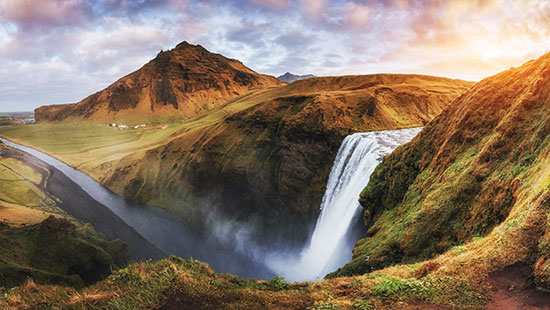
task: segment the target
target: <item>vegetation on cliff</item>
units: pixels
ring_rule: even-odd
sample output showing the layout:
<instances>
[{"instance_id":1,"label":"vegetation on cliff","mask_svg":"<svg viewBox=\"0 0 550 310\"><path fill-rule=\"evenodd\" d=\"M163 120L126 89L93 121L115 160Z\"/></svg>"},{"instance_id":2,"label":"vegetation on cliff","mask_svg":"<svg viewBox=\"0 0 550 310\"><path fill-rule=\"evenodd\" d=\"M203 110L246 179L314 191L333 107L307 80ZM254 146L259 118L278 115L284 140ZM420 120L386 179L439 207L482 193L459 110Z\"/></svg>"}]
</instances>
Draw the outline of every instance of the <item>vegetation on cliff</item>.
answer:
<instances>
[{"instance_id":1,"label":"vegetation on cliff","mask_svg":"<svg viewBox=\"0 0 550 310\"><path fill-rule=\"evenodd\" d=\"M111 241L106 241L104 237L93 230L90 225L83 225L78 228L67 219L51 216L38 224L21 227L11 227L4 222L0 222L0 245L2 249L0 256L0 287L10 287L22 284L32 278L36 283L65 285L75 287L79 287L99 281L110 274L113 269L126 265L130 260L130 254L126 244L119 240Z\"/></svg>"},{"instance_id":2,"label":"vegetation on cliff","mask_svg":"<svg viewBox=\"0 0 550 310\"><path fill-rule=\"evenodd\" d=\"M354 251L354 260L332 276L360 274L398 263L423 261L450 250L424 264L423 274L433 276L457 275L475 283L485 283L489 273L518 264L528 266L537 288L550 290L550 182L550 170L546 169L550 160L550 53L542 57L479 82L430 123L412 142L401 147L384 159L372 175L370 182L361 195L361 203L365 209L365 221L368 226L369 238L359 241Z\"/></svg>"}]
</instances>

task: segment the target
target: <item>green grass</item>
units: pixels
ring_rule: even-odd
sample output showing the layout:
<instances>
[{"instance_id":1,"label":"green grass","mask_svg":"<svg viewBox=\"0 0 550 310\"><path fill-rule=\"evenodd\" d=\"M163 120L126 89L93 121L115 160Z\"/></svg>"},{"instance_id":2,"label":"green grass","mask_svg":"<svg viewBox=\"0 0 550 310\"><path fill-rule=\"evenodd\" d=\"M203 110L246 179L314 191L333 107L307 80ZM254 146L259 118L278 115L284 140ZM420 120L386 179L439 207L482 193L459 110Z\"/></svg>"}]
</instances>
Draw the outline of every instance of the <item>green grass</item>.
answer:
<instances>
[{"instance_id":1,"label":"green grass","mask_svg":"<svg viewBox=\"0 0 550 310\"><path fill-rule=\"evenodd\" d=\"M81 121L69 121L61 123L48 123L11 127L0 128L0 135L17 142L40 150L56 157L74 166L79 166L90 161L98 163L105 161L113 156L119 158L129 154L166 143L170 140L192 130L212 125L221 121L228 115L238 112L278 95L278 91L273 92L259 91L243 97L222 107L215 108L207 113L187 120L182 120L175 118L134 120L130 125L145 123L149 127L137 129L118 130L105 124L98 124ZM168 129L157 129L157 124L168 124Z\"/></svg>"},{"instance_id":2,"label":"green grass","mask_svg":"<svg viewBox=\"0 0 550 310\"><path fill-rule=\"evenodd\" d=\"M50 153L63 154L80 153L98 148L104 148L129 143L137 142L142 138L151 135L159 135L155 130L148 129L126 130L118 130L112 127L105 125L84 124L81 125L71 124L58 125L60 124L39 124L16 127L4 128L0 129L0 134L18 141L24 141L25 144L34 146L39 149Z\"/></svg>"},{"instance_id":3,"label":"green grass","mask_svg":"<svg viewBox=\"0 0 550 310\"><path fill-rule=\"evenodd\" d=\"M31 166L20 161L20 160L13 158L0 158L0 164L6 169L10 171L15 175L19 176L19 178L24 178L35 184L39 184L42 180L42 173L48 174L48 170L43 168L35 165ZM39 171L34 170L39 168Z\"/></svg>"},{"instance_id":4,"label":"green grass","mask_svg":"<svg viewBox=\"0 0 550 310\"><path fill-rule=\"evenodd\" d=\"M286 289L290 286L282 277L278 276L272 278L268 283L270 287L274 290L281 290Z\"/></svg>"},{"instance_id":5,"label":"green grass","mask_svg":"<svg viewBox=\"0 0 550 310\"><path fill-rule=\"evenodd\" d=\"M374 285L372 294L385 297L394 296L392 297L402 298L413 297L411 296L421 297L425 295L427 291L427 287L421 281L414 279L405 279L397 277L391 276L384 276L382 280L375 283Z\"/></svg>"},{"instance_id":6,"label":"green grass","mask_svg":"<svg viewBox=\"0 0 550 310\"><path fill-rule=\"evenodd\" d=\"M10 203L25 206L35 207L55 204L55 203L32 182L40 183L40 176L33 171L30 167L22 165L21 163L11 159L4 159L0 158L0 200ZM26 179L27 176L31 179ZM18 172L15 171L16 168Z\"/></svg>"}]
</instances>

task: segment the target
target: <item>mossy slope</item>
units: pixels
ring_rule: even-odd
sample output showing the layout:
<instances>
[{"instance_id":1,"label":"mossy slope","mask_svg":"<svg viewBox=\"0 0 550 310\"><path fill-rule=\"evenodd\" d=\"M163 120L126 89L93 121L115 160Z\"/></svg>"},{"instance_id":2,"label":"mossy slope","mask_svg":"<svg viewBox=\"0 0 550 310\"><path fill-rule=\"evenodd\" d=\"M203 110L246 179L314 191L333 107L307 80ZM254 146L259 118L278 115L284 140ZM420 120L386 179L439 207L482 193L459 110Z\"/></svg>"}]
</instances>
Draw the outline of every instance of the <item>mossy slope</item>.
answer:
<instances>
[{"instance_id":1,"label":"mossy slope","mask_svg":"<svg viewBox=\"0 0 550 310\"><path fill-rule=\"evenodd\" d=\"M2 249L0 256L0 286L9 287L23 284L29 277L38 283L49 284L61 284L80 287L102 279L110 274L112 269L118 266L124 266L129 262L130 256L127 245L120 241L105 241L104 237L95 232L88 224L78 228L67 219L50 217L38 224L21 228L13 228L6 225L0 225L0 245Z\"/></svg>"},{"instance_id":2,"label":"mossy slope","mask_svg":"<svg viewBox=\"0 0 550 310\"><path fill-rule=\"evenodd\" d=\"M46 309L210 309L248 309L373 310L407 310L480 309L485 305L487 298L482 289L478 289L450 277L438 279L426 278L420 280L413 278L414 267L408 266L359 277L340 278L312 283L287 283L281 277L276 277L269 281L246 280L229 274L217 274L206 265L197 261L172 257L155 263L138 263L117 271L105 280L84 289L75 289L62 286L38 285L30 281L0 296L0 306L4 309L32 309L37 306Z\"/></svg>"},{"instance_id":3,"label":"mossy slope","mask_svg":"<svg viewBox=\"0 0 550 310\"><path fill-rule=\"evenodd\" d=\"M432 271L440 269L442 273L458 273L481 280L490 272L519 262L533 266L535 279L540 288L549 289L550 255L550 205L548 201L550 172L547 168L550 160L550 53L519 67L511 69L479 82L430 123L413 141L401 147L385 158L372 175L370 182L361 195L361 203L365 209L365 219L370 237L359 241L354 251L354 260L333 275L359 274L396 263L412 262L430 258L450 248L454 249L438 259ZM476 242L462 246L472 240Z\"/></svg>"},{"instance_id":4,"label":"mossy slope","mask_svg":"<svg viewBox=\"0 0 550 310\"><path fill-rule=\"evenodd\" d=\"M61 284L79 287L100 280L109 275L112 269L118 266L125 266L130 260L130 253L126 244L119 240L107 241L104 236L95 232L91 226L75 222L58 206L62 202L47 190L45 184L51 171L37 162L29 162L12 149L0 142L0 286L9 287L19 285L32 278L38 283L51 284Z\"/></svg>"}]
</instances>

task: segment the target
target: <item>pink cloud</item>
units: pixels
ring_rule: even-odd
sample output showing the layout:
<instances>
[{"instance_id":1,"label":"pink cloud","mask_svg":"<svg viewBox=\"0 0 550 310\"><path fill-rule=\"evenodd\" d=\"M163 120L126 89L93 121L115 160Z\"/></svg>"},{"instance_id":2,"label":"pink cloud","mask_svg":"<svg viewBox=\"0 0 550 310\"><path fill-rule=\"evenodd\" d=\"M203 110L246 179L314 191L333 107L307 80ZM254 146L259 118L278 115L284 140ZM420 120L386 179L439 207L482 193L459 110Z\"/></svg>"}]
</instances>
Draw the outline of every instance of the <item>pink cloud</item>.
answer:
<instances>
[{"instance_id":1,"label":"pink cloud","mask_svg":"<svg viewBox=\"0 0 550 310\"><path fill-rule=\"evenodd\" d=\"M285 8L289 6L289 0L251 0L251 2L257 5L267 8L271 10L279 10Z\"/></svg>"},{"instance_id":2,"label":"pink cloud","mask_svg":"<svg viewBox=\"0 0 550 310\"><path fill-rule=\"evenodd\" d=\"M397 8L406 10L410 8L411 6L410 0L392 0L391 4L397 7Z\"/></svg>"},{"instance_id":3,"label":"pink cloud","mask_svg":"<svg viewBox=\"0 0 550 310\"><path fill-rule=\"evenodd\" d=\"M22 28L30 28L41 25L57 25L78 24L83 22L91 11L91 7L85 0L4 0L0 2L0 18L4 19L17 25Z\"/></svg>"},{"instance_id":4,"label":"pink cloud","mask_svg":"<svg viewBox=\"0 0 550 310\"><path fill-rule=\"evenodd\" d=\"M191 23L183 26L178 27L177 32L178 33L179 33L182 38L194 37L200 35L206 34L208 32L208 28L207 27L197 23Z\"/></svg>"},{"instance_id":5,"label":"pink cloud","mask_svg":"<svg viewBox=\"0 0 550 310\"><path fill-rule=\"evenodd\" d=\"M368 26L369 18L371 10L368 6L361 4L349 2L345 11L345 21L347 25L353 28L363 29Z\"/></svg>"},{"instance_id":6,"label":"pink cloud","mask_svg":"<svg viewBox=\"0 0 550 310\"><path fill-rule=\"evenodd\" d=\"M325 4L324 0L300 0L301 5L303 10L307 16L313 19L319 19L324 16L325 10Z\"/></svg>"}]
</instances>

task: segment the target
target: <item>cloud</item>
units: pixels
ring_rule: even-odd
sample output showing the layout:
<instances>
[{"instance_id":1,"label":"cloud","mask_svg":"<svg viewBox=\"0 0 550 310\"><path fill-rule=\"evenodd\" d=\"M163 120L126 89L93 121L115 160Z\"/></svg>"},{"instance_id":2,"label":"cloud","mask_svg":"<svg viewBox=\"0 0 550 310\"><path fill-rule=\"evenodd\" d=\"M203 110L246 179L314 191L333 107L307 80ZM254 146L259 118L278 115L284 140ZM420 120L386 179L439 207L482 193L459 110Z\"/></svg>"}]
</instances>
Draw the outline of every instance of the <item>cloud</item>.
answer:
<instances>
[{"instance_id":1,"label":"cloud","mask_svg":"<svg viewBox=\"0 0 550 310\"><path fill-rule=\"evenodd\" d=\"M271 10L279 10L288 7L290 4L289 0L251 0L251 3L267 8Z\"/></svg>"},{"instance_id":2,"label":"cloud","mask_svg":"<svg viewBox=\"0 0 550 310\"><path fill-rule=\"evenodd\" d=\"M366 5L349 2L347 5L345 12L345 21L347 25L353 28L361 29L365 29L368 25L371 12L371 9Z\"/></svg>"},{"instance_id":3,"label":"cloud","mask_svg":"<svg viewBox=\"0 0 550 310\"><path fill-rule=\"evenodd\" d=\"M288 49L295 49L299 51L303 51L303 49L308 47L319 40L315 34L308 34L296 30L292 30L294 31L287 32L279 36L275 41Z\"/></svg>"},{"instance_id":4,"label":"cloud","mask_svg":"<svg viewBox=\"0 0 550 310\"><path fill-rule=\"evenodd\" d=\"M399 64L402 70L417 70L417 72L466 78L476 80L521 63L536 55L540 55L544 52L542 36L547 37L550 25L544 17L550 11L550 7L542 1L518 1L514 0L506 1L468 1L450 0L448 1L420 2L409 3L408 12L408 21L403 24L407 32L400 31L401 40L393 39L400 44L392 51L388 49L381 59L385 63ZM395 33L388 34L395 37Z\"/></svg>"},{"instance_id":5,"label":"cloud","mask_svg":"<svg viewBox=\"0 0 550 310\"><path fill-rule=\"evenodd\" d=\"M325 4L324 0L299 0L301 4L301 9L305 12L306 16L312 19L318 19L322 18L325 14Z\"/></svg>"},{"instance_id":6,"label":"cloud","mask_svg":"<svg viewBox=\"0 0 550 310\"><path fill-rule=\"evenodd\" d=\"M44 26L53 26L76 25L85 22L90 16L92 12L92 6L83 0L50 0L46 1L42 0L2 0L0 3L0 18L12 23L25 30L32 29Z\"/></svg>"},{"instance_id":7,"label":"cloud","mask_svg":"<svg viewBox=\"0 0 550 310\"><path fill-rule=\"evenodd\" d=\"M242 20L235 24L234 28L230 30L226 33L226 38L231 41L245 43L249 45L259 47L263 45L263 34L266 29L268 25L264 24L258 24L244 20Z\"/></svg>"},{"instance_id":8,"label":"cloud","mask_svg":"<svg viewBox=\"0 0 550 310\"><path fill-rule=\"evenodd\" d=\"M29 109L43 104L78 101L140 67L162 50L170 49L183 40L202 45L211 51L241 60L245 65L259 72L276 75L289 71L302 74L311 73L318 75L363 74L382 72L420 73L476 80L522 63L547 51L547 39L550 35L550 2L543 0L290 0L200 0L0 0L0 56L3 60L0 70L0 108L25 104Z\"/></svg>"},{"instance_id":9,"label":"cloud","mask_svg":"<svg viewBox=\"0 0 550 310\"><path fill-rule=\"evenodd\" d=\"M190 4L190 0L98 0L97 2L96 8L103 15L119 16L130 15L146 13L157 10L186 10Z\"/></svg>"}]
</instances>

